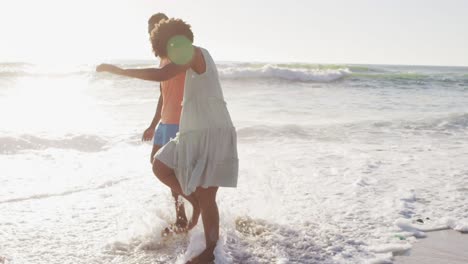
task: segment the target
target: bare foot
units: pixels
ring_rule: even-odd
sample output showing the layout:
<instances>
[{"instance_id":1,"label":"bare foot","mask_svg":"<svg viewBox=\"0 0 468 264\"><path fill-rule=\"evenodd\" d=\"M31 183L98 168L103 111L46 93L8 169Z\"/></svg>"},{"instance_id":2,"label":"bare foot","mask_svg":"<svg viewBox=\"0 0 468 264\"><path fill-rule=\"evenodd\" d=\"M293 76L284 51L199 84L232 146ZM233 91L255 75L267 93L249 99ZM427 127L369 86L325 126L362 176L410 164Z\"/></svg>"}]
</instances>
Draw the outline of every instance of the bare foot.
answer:
<instances>
[{"instance_id":1,"label":"bare foot","mask_svg":"<svg viewBox=\"0 0 468 264\"><path fill-rule=\"evenodd\" d=\"M210 248L205 249L202 253L195 257L190 260L191 261L186 262L186 264L210 264L214 263L215 257L213 253L214 249L214 247L210 247Z\"/></svg>"},{"instance_id":2,"label":"bare foot","mask_svg":"<svg viewBox=\"0 0 468 264\"><path fill-rule=\"evenodd\" d=\"M193 195L186 198L189 201L193 208L193 211L191 220L188 223L186 217L181 217L179 216L175 224L173 224L165 228L161 233L161 237L166 237L172 235L182 234L186 233L197 225L200 214L201 213L199 203L198 205L198 201Z\"/></svg>"},{"instance_id":3,"label":"bare foot","mask_svg":"<svg viewBox=\"0 0 468 264\"><path fill-rule=\"evenodd\" d=\"M179 228L186 228L188 223L188 221L185 215L186 214L179 216L178 215L176 222L175 221L175 226L177 226Z\"/></svg>"},{"instance_id":4,"label":"bare foot","mask_svg":"<svg viewBox=\"0 0 468 264\"><path fill-rule=\"evenodd\" d=\"M161 232L161 236L163 237L167 237L173 235L177 235L187 233L188 230L187 227L179 227L175 224L173 224L167 227Z\"/></svg>"}]
</instances>

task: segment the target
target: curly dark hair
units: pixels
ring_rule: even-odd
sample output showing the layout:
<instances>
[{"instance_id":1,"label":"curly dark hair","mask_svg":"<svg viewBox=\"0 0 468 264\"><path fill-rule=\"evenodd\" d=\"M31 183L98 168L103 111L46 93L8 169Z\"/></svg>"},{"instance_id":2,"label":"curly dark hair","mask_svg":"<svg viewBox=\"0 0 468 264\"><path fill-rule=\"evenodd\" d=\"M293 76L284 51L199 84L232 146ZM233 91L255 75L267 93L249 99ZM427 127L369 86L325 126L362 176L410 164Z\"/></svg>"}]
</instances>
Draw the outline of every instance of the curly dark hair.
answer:
<instances>
[{"instance_id":1,"label":"curly dark hair","mask_svg":"<svg viewBox=\"0 0 468 264\"><path fill-rule=\"evenodd\" d=\"M189 24L180 19L174 19L172 18L167 20L163 20L157 24L155 28L151 31L151 41L154 53L158 56L163 57L167 57L168 55L167 45L170 39L176 36L182 36L188 39L192 44L194 39L193 33Z\"/></svg>"},{"instance_id":2,"label":"curly dark hair","mask_svg":"<svg viewBox=\"0 0 468 264\"><path fill-rule=\"evenodd\" d=\"M148 23L148 32L150 35L153 29L154 29L157 24L163 20L167 20L168 18L166 14L162 13L156 13L149 18Z\"/></svg>"}]
</instances>

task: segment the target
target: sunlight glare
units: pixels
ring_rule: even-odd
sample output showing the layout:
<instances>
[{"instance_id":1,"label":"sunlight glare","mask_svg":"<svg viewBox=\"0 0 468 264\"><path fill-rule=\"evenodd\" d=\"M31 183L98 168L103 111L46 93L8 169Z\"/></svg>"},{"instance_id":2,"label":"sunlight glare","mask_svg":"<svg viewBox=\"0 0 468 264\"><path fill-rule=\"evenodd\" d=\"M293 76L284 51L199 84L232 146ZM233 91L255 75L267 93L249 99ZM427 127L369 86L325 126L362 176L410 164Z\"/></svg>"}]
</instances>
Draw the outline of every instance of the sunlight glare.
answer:
<instances>
[{"instance_id":1,"label":"sunlight glare","mask_svg":"<svg viewBox=\"0 0 468 264\"><path fill-rule=\"evenodd\" d=\"M0 108L5 110L1 114L4 125L13 128L24 133L31 133L32 131L53 131L58 134L70 131L83 131L85 123L91 126L99 124L99 115L96 115L95 105L90 97L86 95L87 79L82 77L54 77L43 76L39 77L28 77L17 81L14 91L2 104Z\"/></svg>"}]
</instances>

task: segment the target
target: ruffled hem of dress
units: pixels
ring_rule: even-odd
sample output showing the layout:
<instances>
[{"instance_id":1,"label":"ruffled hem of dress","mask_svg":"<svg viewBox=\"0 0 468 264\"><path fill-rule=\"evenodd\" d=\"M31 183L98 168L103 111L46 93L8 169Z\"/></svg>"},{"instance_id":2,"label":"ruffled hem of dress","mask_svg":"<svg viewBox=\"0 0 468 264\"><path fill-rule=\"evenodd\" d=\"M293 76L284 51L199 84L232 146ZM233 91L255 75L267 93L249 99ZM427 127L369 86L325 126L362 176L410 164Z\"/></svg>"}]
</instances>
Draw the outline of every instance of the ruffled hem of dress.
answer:
<instances>
[{"instance_id":1,"label":"ruffled hem of dress","mask_svg":"<svg viewBox=\"0 0 468 264\"><path fill-rule=\"evenodd\" d=\"M184 193L188 194L192 192L199 186L208 186L235 187L237 183L238 171L237 138L235 127L222 127L218 128L212 128L199 130L187 131L178 135L175 140L176 146L173 158L175 166L175 172Z\"/></svg>"},{"instance_id":2,"label":"ruffled hem of dress","mask_svg":"<svg viewBox=\"0 0 468 264\"><path fill-rule=\"evenodd\" d=\"M176 168L175 171L183 192L185 195L189 195L195 191L199 187L205 188L210 187L229 187L233 188L237 187L238 172L239 160L236 158L222 161L217 160L210 162L207 168L204 168L213 172L208 175L202 176L194 171L192 166L181 168ZM180 179L181 175L193 175L187 178L183 176Z\"/></svg>"}]
</instances>

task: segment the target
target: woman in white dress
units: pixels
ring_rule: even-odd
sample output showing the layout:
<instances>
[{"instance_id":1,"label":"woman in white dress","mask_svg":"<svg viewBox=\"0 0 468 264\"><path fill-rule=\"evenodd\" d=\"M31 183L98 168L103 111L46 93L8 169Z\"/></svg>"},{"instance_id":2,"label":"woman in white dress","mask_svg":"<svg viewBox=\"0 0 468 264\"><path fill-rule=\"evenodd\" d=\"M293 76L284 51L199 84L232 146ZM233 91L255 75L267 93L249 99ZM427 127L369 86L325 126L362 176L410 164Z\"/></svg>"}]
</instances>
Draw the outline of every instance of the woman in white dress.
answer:
<instances>
[{"instance_id":1,"label":"woman in white dress","mask_svg":"<svg viewBox=\"0 0 468 264\"><path fill-rule=\"evenodd\" d=\"M207 249L187 263L209 263L214 260L213 252L219 237L219 215L216 200L217 187L236 187L238 175L238 164L236 132L227 109L224 99L215 64L207 50L192 45L193 35L189 25L179 19L169 19L158 24L152 33L151 40L154 52L162 58L166 58L172 62L159 69L122 69L112 65L104 64L98 66L97 70L146 80L159 81L165 81L185 71L186 75L183 104L179 133L176 138L172 140L160 149L156 154L153 169L155 175L175 192L180 194L190 202L194 208L192 218L185 230L189 230L195 226L201 212Z\"/></svg>"}]
</instances>

